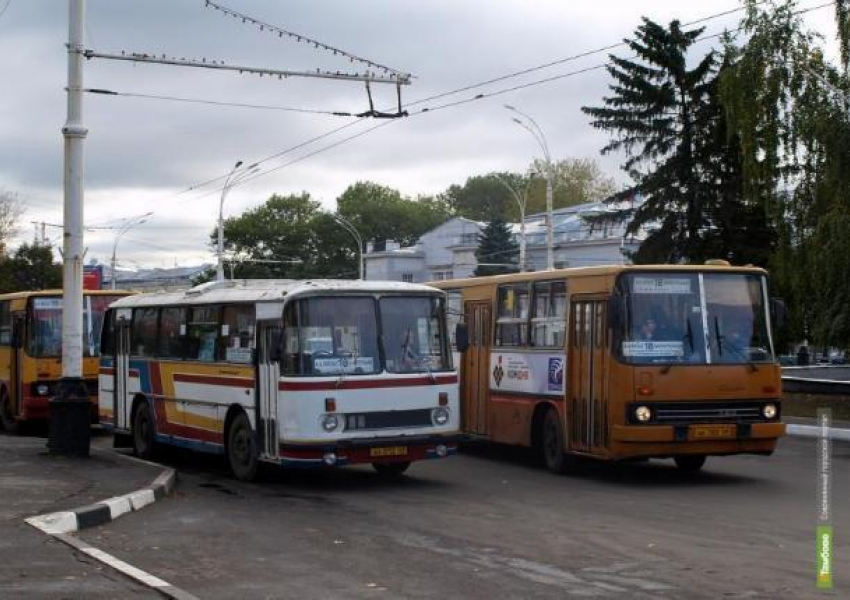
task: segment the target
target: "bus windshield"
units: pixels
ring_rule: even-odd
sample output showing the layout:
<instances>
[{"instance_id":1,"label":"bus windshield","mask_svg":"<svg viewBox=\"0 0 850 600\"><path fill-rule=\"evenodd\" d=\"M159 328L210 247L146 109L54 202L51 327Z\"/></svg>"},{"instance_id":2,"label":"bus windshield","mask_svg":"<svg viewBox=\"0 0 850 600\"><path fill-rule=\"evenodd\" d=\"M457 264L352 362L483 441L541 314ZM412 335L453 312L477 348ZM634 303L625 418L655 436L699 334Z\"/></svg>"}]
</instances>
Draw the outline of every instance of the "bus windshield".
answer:
<instances>
[{"instance_id":1,"label":"bus windshield","mask_svg":"<svg viewBox=\"0 0 850 600\"><path fill-rule=\"evenodd\" d=\"M620 278L617 291L626 297L626 313L621 331L617 332L617 350L622 361L633 364L670 363L709 364L743 364L774 361L773 348L770 340L764 278L759 274L736 273L647 273L628 273Z\"/></svg>"},{"instance_id":2,"label":"bus windshield","mask_svg":"<svg viewBox=\"0 0 850 600\"><path fill-rule=\"evenodd\" d=\"M442 327L443 319L442 301L434 297L385 297L380 300L381 325L383 346L386 358L386 370L391 373L429 372L448 368L447 354Z\"/></svg>"},{"instance_id":3,"label":"bus windshield","mask_svg":"<svg viewBox=\"0 0 850 600\"><path fill-rule=\"evenodd\" d=\"M62 298L58 296L39 296L33 298L29 312L27 350L29 355L36 358L60 357L62 348ZM99 357L100 347L100 331L107 306L123 296L103 295L94 296L86 295L83 299L84 314L83 319L83 354L87 357Z\"/></svg>"}]
</instances>

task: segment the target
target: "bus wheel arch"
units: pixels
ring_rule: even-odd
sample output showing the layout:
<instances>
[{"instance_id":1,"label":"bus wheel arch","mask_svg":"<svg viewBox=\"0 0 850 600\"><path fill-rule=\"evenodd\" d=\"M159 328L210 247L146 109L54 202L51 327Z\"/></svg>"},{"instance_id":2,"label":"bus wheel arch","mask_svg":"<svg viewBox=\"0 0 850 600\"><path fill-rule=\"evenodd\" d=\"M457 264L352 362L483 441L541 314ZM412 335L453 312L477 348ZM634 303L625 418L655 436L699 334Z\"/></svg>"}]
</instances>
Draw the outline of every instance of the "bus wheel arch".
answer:
<instances>
[{"instance_id":1,"label":"bus wheel arch","mask_svg":"<svg viewBox=\"0 0 850 600\"><path fill-rule=\"evenodd\" d=\"M247 414L241 406L233 405L228 410L225 420L223 432L226 459L232 472L237 479L244 481L252 481L256 479L259 471L259 457L255 433L251 425Z\"/></svg>"}]
</instances>

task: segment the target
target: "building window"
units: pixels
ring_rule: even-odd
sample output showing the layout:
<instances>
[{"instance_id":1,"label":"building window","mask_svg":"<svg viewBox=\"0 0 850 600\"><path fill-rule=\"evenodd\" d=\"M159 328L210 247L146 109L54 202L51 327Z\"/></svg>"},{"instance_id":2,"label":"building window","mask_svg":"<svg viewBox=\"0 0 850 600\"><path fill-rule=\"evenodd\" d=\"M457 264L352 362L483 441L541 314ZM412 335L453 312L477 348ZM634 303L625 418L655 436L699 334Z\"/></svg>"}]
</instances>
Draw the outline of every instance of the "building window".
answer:
<instances>
[{"instance_id":1,"label":"building window","mask_svg":"<svg viewBox=\"0 0 850 600\"><path fill-rule=\"evenodd\" d=\"M434 271L433 279L436 281L440 281L449 280L453 279L453 270L447 270L445 271Z\"/></svg>"},{"instance_id":2,"label":"building window","mask_svg":"<svg viewBox=\"0 0 850 600\"><path fill-rule=\"evenodd\" d=\"M406 283L413 283L413 273L403 273L402 276L402 281Z\"/></svg>"},{"instance_id":3,"label":"building window","mask_svg":"<svg viewBox=\"0 0 850 600\"><path fill-rule=\"evenodd\" d=\"M473 246L478 246L478 233L463 233L460 238L460 245Z\"/></svg>"}]
</instances>

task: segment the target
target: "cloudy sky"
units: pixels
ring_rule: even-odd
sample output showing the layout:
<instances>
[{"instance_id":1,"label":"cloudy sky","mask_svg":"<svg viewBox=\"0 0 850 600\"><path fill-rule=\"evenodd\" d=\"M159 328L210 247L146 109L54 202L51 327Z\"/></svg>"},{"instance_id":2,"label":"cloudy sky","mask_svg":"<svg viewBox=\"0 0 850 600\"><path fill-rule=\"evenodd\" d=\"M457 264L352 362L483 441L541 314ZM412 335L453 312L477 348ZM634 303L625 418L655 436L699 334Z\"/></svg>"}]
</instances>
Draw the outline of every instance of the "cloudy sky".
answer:
<instances>
[{"instance_id":1,"label":"cloudy sky","mask_svg":"<svg viewBox=\"0 0 850 600\"><path fill-rule=\"evenodd\" d=\"M220 0L220 4L416 76L402 91L413 116L389 122L364 121L303 148L261 163L261 176L232 191L224 208L227 216L262 203L271 194L308 191L330 210L346 186L364 178L394 187L411 196L435 194L473 174L497 170L524 170L538 150L532 137L513 123L503 104L510 103L533 115L545 131L554 157L596 157L606 137L590 128L580 106L599 103L606 91L607 75L601 68L442 110L419 111L602 64L606 55L599 53L447 97L416 104L417 100L616 43L631 33L643 14L662 23L677 18L686 23L737 8L736 0L671 1L465 0ZM147 221L124 235L119 248L119 264L127 268L189 266L212 260L208 239L217 217L219 194L215 183L198 185L226 174L238 159L248 164L273 156L354 120L321 114L88 94L85 98L85 122L90 131L86 146L86 223L92 227L116 227L124 219L153 211ZM63 152L60 130L65 119L67 8L66 0L10 0L0 19L0 189L17 192L26 205L19 241L32 239L30 220L61 224ZM347 60L242 23L204 6L204 0L88 0L87 47L104 53L143 52L278 69L356 70ZM282 80L201 69L92 60L86 62L86 87L136 94L325 111L359 112L368 107L364 86L355 82L289 78ZM115 230L96 229L86 233L87 258L109 262ZM807 23L826 37L830 53L834 53L832 10L826 7L806 14ZM703 22L707 35L737 26L739 12ZM395 87L373 84L376 106L387 109L395 104ZM621 180L617 156L599 159L605 171ZM61 229L48 227L48 236L59 244ZM385 126L348 141L344 140L383 122ZM823 4L823 0L800 0L803 8ZM706 41L697 48L707 51L715 41Z\"/></svg>"}]
</instances>

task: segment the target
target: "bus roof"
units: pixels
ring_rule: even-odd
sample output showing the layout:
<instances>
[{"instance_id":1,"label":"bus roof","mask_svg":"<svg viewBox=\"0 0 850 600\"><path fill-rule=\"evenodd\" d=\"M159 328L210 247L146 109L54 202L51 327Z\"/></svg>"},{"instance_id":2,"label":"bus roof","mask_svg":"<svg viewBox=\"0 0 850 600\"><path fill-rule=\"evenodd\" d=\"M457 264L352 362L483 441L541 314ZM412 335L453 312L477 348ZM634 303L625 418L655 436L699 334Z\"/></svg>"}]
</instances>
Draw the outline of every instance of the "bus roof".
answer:
<instances>
[{"instance_id":1,"label":"bus roof","mask_svg":"<svg viewBox=\"0 0 850 600\"><path fill-rule=\"evenodd\" d=\"M660 272L734 272L763 274L767 273L764 269L752 266L736 266L713 264L649 265L612 265L545 270L516 273L431 282L426 284L443 289L516 282L546 280L561 278L615 275L626 272L643 272L647 271Z\"/></svg>"},{"instance_id":2,"label":"bus roof","mask_svg":"<svg viewBox=\"0 0 850 600\"><path fill-rule=\"evenodd\" d=\"M112 308L124 308L142 306L208 304L250 302L280 302L286 297L332 294L342 294L403 293L441 295L442 291L426 285L383 281L323 280L226 280L219 282L209 282L184 291L140 294L122 299L112 304Z\"/></svg>"},{"instance_id":3,"label":"bus roof","mask_svg":"<svg viewBox=\"0 0 850 600\"><path fill-rule=\"evenodd\" d=\"M50 290L27 291L23 291L0 294L0 300L8 300L23 299L31 297L56 296L60 296L64 293L62 289L48 289ZM99 296L106 296L119 295L124 296L136 293L128 290L84 290L84 295Z\"/></svg>"}]
</instances>

